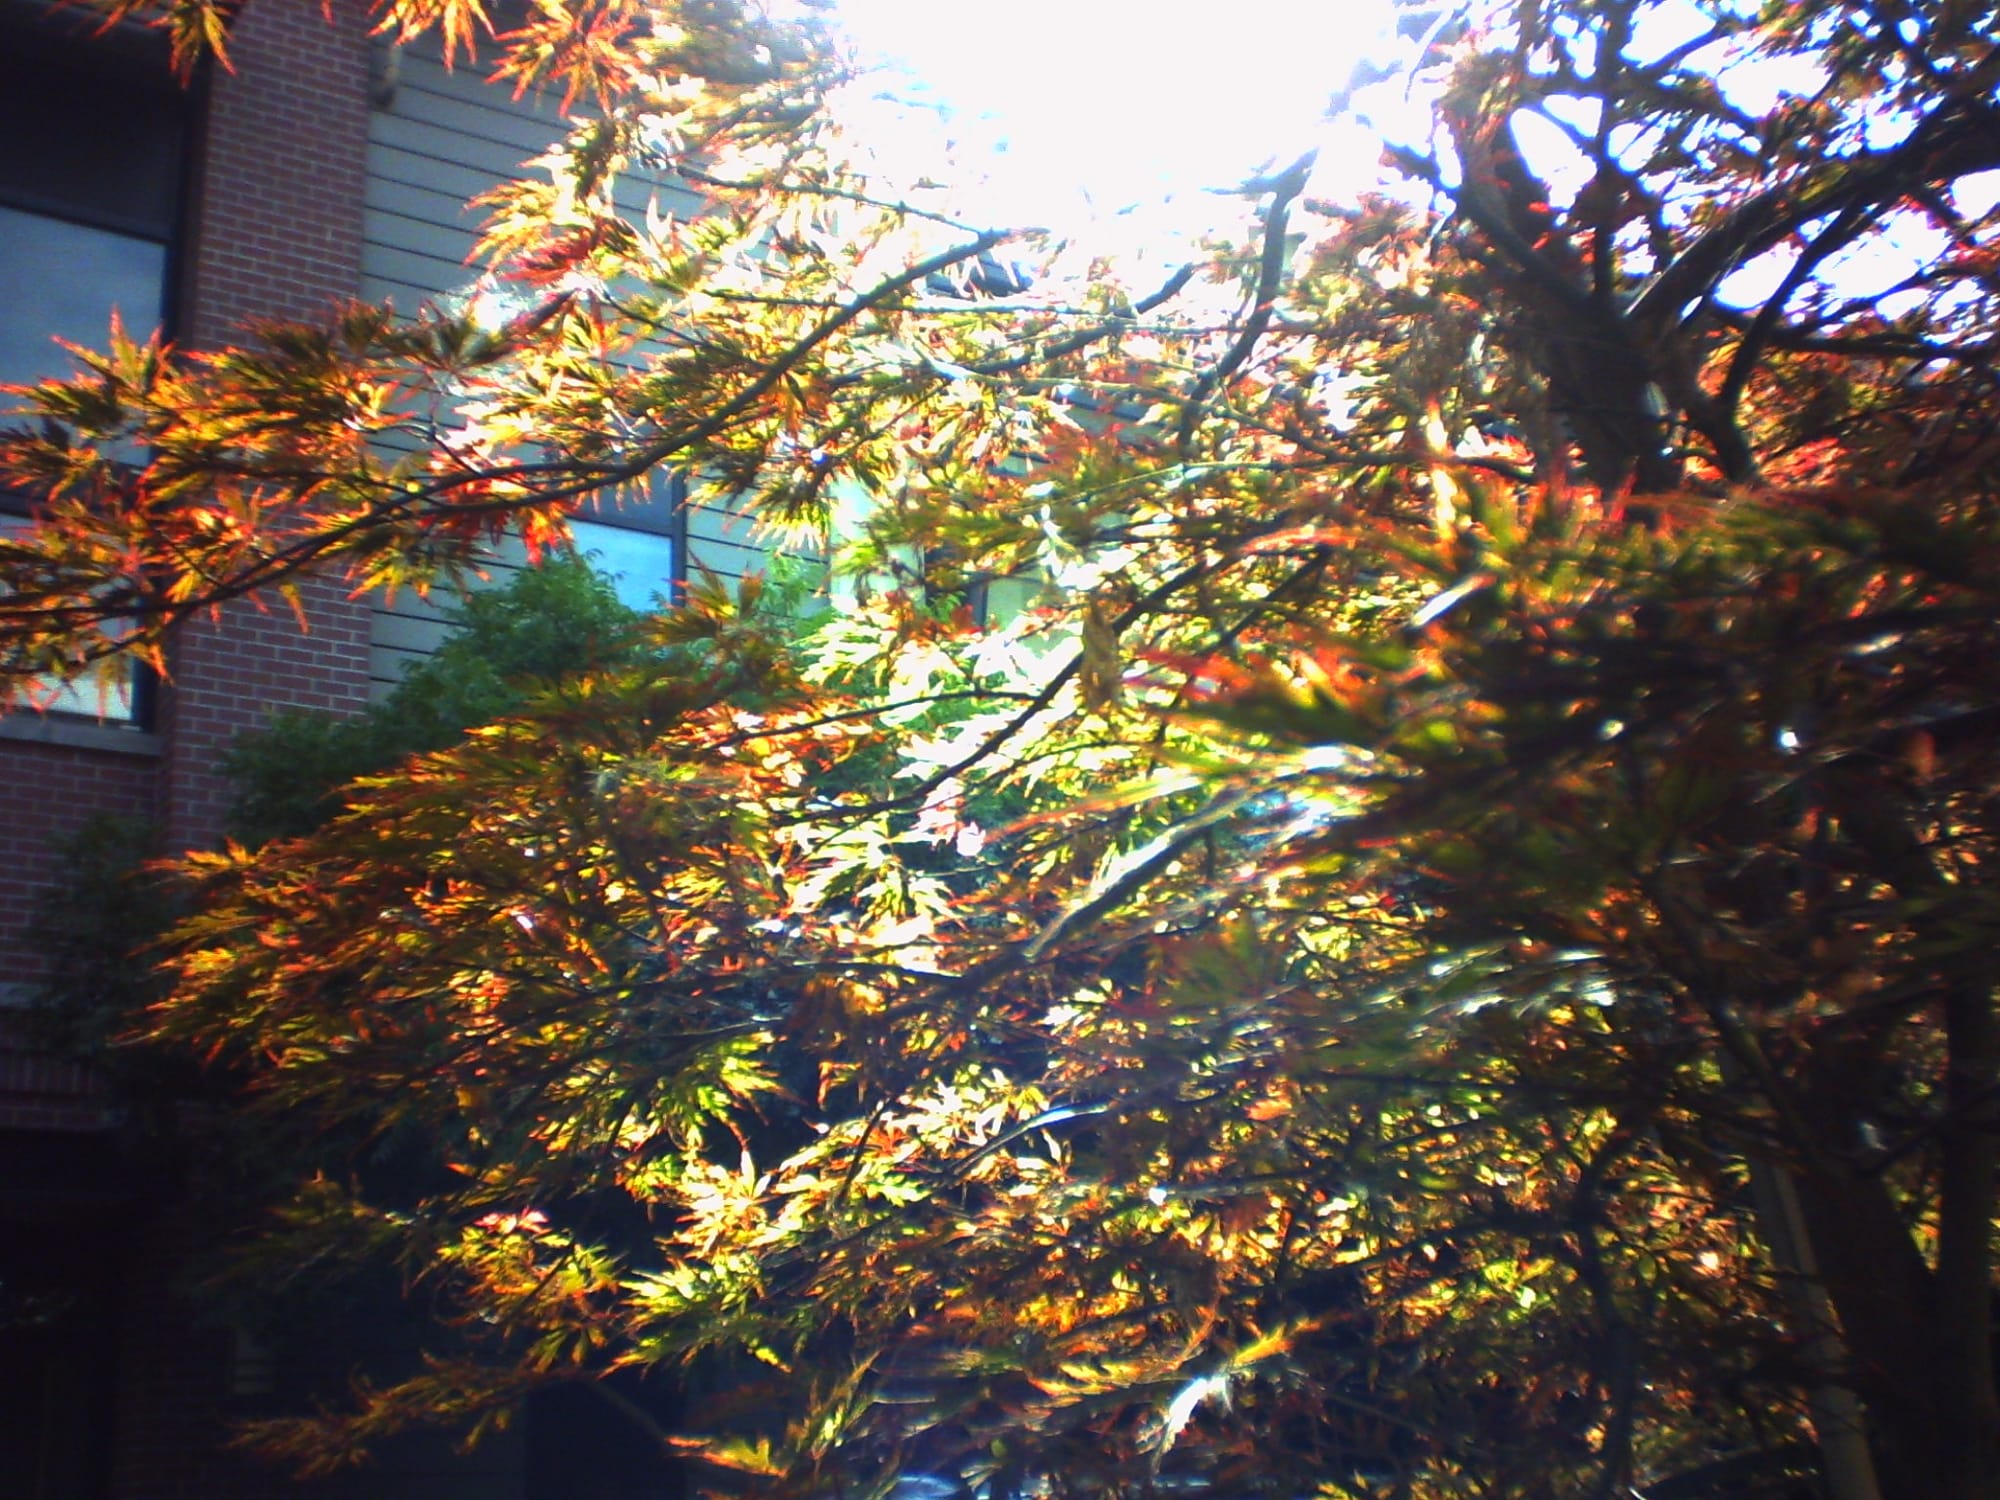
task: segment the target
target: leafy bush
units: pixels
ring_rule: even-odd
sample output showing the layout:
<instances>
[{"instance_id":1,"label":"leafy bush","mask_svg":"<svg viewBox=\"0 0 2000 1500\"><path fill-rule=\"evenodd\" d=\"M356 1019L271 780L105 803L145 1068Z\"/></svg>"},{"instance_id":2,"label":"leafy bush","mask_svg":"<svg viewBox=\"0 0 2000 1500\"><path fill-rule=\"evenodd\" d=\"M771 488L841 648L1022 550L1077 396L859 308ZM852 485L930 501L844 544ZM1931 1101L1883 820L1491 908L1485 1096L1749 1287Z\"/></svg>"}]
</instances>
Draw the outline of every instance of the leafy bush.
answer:
<instances>
[{"instance_id":1,"label":"leafy bush","mask_svg":"<svg viewBox=\"0 0 2000 1500\"><path fill-rule=\"evenodd\" d=\"M466 595L455 616L459 629L429 658L411 669L388 698L354 719L301 711L276 713L263 729L241 736L224 765L236 786L229 830L250 845L309 832L344 806L343 788L355 778L390 767L411 754L448 746L467 729L515 711L538 690L576 673L630 664L650 650L638 628L642 616L618 600L610 582L574 553L555 553L496 590Z\"/></svg>"},{"instance_id":2,"label":"leafy bush","mask_svg":"<svg viewBox=\"0 0 2000 1500\"><path fill-rule=\"evenodd\" d=\"M46 961L35 1016L37 1039L64 1055L104 1063L110 1055L110 1044L142 1006L159 997L163 987L147 952L176 915L169 882L146 864L159 853L158 829L148 821L99 814L61 841L59 866L65 878L47 889L39 900L30 940Z\"/></svg>"}]
</instances>

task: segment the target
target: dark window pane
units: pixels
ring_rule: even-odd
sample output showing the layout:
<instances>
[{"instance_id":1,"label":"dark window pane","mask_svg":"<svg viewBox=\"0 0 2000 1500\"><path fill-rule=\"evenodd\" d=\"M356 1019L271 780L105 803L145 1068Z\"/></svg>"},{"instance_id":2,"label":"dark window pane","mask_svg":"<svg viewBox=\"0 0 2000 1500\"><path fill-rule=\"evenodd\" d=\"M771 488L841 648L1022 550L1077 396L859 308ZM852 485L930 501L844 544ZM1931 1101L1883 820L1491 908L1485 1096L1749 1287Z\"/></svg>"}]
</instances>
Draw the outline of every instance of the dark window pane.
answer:
<instances>
[{"instance_id":1,"label":"dark window pane","mask_svg":"<svg viewBox=\"0 0 2000 1500\"><path fill-rule=\"evenodd\" d=\"M0 206L0 382L25 383L67 370L67 357L50 341L53 334L94 349L104 346L110 315L116 307L133 337L148 335L160 323L167 250L160 244Z\"/></svg>"},{"instance_id":2,"label":"dark window pane","mask_svg":"<svg viewBox=\"0 0 2000 1500\"><path fill-rule=\"evenodd\" d=\"M93 47L91 68L74 66L75 47L51 53L51 38L0 33L0 169L0 202L164 241L171 237L179 188L185 101L162 68L136 72Z\"/></svg>"},{"instance_id":3,"label":"dark window pane","mask_svg":"<svg viewBox=\"0 0 2000 1500\"><path fill-rule=\"evenodd\" d=\"M571 525L576 549L612 580L620 601L637 610L655 610L673 602L680 560L677 553L686 488L681 475L653 473L640 485L613 495L599 495L587 501Z\"/></svg>"},{"instance_id":4,"label":"dark window pane","mask_svg":"<svg viewBox=\"0 0 2000 1500\"><path fill-rule=\"evenodd\" d=\"M571 526L576 550L587 558L597 570L611 579L620 601L638 610L653 610L672 600L674 573L674 544L671 536L585 521L572 521Z\"/></svg>"},{"instance_id":5,"label":"dark window pane","mask_svg":"<svg viewBox=\"0 0 2000 1500\"><path fill-rule=\"evenodd\" d=\"M686 497L686 486L682 475L653 472L634 487L609 494L600 494L585 501L579 512L580 518L606 525L672 535L678 528L678 518Z\"/></svg>"},{"instance_id":6,"label":"dark window pane","mask_svg":"<svg viewBox=\"0 0 2000 1500\"><path fill-rule=\"evenodd\" d=\"M139 673L132 659L121 654L102 661L94 671L69 683L55 677L37 677L28 690L28 702L38 711L91 719L107 724L138 725L142 717ZM0 535L19 534L28 529L30 522L22 516L0 511Z\"/></svg>"}]
</instances>

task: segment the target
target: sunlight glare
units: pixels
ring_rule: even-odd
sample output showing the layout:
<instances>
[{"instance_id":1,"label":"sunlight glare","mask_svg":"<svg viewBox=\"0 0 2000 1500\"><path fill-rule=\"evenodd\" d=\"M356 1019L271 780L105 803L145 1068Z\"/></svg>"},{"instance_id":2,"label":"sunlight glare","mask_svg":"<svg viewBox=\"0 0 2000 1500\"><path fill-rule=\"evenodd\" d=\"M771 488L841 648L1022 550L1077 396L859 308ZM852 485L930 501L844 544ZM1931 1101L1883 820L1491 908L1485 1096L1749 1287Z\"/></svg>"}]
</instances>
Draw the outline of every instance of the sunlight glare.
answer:
<instances>
[{"instance_id":1,"label":"sunlight glare","mask_svg":"<svg viewBox=\"0 0 2000 1500\"><path fill-rule=\"evenodd\" d=\"M1005 6L951 6L912 0L839 0L839 16L863 56L898 63L908 82L894 86L899 101L939 112L966 158L988 163L980 201L984 212L1022 222L1058 223L1077 214L1119 213L1136 205L1224 192L1319 145L1326 170L1343 178L1372 173L1379 149L1369 137L1329 126L1326 107L1364 58L1388 56L1395 44L1390 0L1241 0L1230 7L1163 0L1016 0Z\"/></svg>"}]
</instances>

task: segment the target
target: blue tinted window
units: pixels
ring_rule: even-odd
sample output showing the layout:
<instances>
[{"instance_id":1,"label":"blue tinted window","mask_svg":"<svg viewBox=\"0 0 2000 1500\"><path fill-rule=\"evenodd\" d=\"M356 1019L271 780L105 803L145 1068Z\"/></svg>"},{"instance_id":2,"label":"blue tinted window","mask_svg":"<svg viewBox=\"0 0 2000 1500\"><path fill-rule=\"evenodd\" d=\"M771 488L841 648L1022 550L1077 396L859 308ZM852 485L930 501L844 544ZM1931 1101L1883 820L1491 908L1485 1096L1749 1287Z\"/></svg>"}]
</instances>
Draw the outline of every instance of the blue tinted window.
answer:
<instances>
[{"instance_id":1,"label":"blue tinted window","mask_svg":"<svg viewBox=\"0 0 2000 1500\"><path fill-rule=\"evenodd\" d=\"M163 244L0 206L0 383L27 383L67 371L70 359L53 341L57 336L94 349L104 347L112 310L118 310L130 335L143 338L162 322L167 251Z\"/></svg>"},{"instance_id":2,"label":"blue tinted window","mask_svg":"<svg viewBox=\"0 0 2000 1500\"><path fill-rule=\"evenodd\" d=\"M674 541L671 536L588 521L571 522L575 547L599 571L611 579L621 601L638 610L655 610L672 601L675 563Z\"/></svg>"}]
</instances>

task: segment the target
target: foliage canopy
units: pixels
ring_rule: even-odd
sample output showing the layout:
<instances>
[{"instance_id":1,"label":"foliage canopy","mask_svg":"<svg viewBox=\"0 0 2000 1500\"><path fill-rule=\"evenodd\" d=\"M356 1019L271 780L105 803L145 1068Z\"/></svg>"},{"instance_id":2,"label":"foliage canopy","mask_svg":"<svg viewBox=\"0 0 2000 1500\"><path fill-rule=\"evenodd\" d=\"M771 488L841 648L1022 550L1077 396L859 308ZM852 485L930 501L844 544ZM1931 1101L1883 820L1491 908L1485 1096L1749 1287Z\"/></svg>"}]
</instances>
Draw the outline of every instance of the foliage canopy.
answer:
<instances>
[{"instance_id":1,"label":"foliage canopy","mask_svg":"<svg viewBox=\"0 0 2000 1500\"><path fill-rule=\"evenodd\" d=\"M638 614L620 602L612 585L574 553L558 553L514 574L503 586L465 593L453 612L454 632L435 653L410 668L387 697L356 717L297 712L274 714L260 729L238 738L224 765L234 787L229 822L231 835L251 845L312 831L341 807L341 787L357 777L388 769L411 754L448 747L468 729L512 713L566 677L630 665L648 653Z\"/></svg>"},{"instance_id":2,"label":"foliage canopy","mask_svg":"<svg viewBox=\"0 0 2000 1500\"><path fill-rule=\"evenodd\" d=\"M389 1190L321 1161L269 1243L393 1259L456 1327L422 1375L263 1436L306 1462L337 1461L411 1420L493 1421L536 1385L666 1365L714 1396L661 1446L744 1493L1519 1495L1994 1494L2000 1478L1991 1324L2000 1041L1993 1012L2000 559L1994 372L2000 28L1984 6L1548 0L1427 10L1408 66L1436 105L1432 134L1388 149L1401 187L1353 205L1318 201L1304 160L1244 188L1241 232L1145 285L1043 232L978 223L939 189L874 177L831 106L851 66L820 28L722 4L542 0L494 49L501 76L593 106L569 140L491 198L486 253L528 308L502 328L361 308L212 355L121 342L31 398L44 425L7 443L9 472L48 494L41 533L1 551L0 628L17 669L84 665L117 646L93 621L138 618L140 650L187 610L313 564L404 583L507 525L545 544L581 498L671 464L791 525L822 526L844 495L868 500L835 560L843 606L801 642L712 588L654 626L681 654L595 675L355 790L333 824L298 841L193 859L199 900L152 1031L233 1061L259 1107L436 1143L435 1171ZM613 182L650 172L698 185L709 211L692 221L620 214ZM463 41L479 10L459 0L394 0L383 23ZM1753 114L1717 75L1782 62L1796 89ZM1025 580L1032 606L983 626L972 602L994 580ZM1578 173L1536 173L1519 140L1562 135ZM216 6L177 0L153 9L198 38ZM1693 28L1664 50L1643 41L1666 10Z\"/></svg>"}]
</instances>

